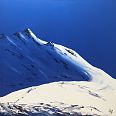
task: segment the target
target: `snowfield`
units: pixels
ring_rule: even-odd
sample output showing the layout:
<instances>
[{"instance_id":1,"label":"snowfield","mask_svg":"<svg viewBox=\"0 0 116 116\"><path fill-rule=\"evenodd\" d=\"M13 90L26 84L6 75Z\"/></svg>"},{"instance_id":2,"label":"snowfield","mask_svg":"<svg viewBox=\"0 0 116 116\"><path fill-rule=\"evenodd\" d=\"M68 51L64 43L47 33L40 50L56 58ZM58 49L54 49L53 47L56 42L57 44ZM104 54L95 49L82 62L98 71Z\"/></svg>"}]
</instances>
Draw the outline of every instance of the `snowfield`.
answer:
<instances>
[{"instance_id":1,"label":"snowfield","mask_svg":"<svg viewBox=\"0 0 116 116\"><path fill-rule=\"evenodd\" d=\"M111 115L116 114L116 88L115 90L110 88L104 88L100 89L96 83L92 82L74 82L70 81L72 82L56 82L48 84L32 87L22 90L20 90L16 92L14 92L2 98L1 99L0 101L7 104L8 102L15 105L28 104L25 108L27 111L29 107L33 107L31 110L33 111L31 112L37 112L36 109L34 109L34 106L38 106L39 109L38 103L39 104L49 104L47 105L53 107L57 108L63 112L67 112L71 114L74 114L75 112L79 114L88 115L96 115L94 114L101 115ZM51 114L55 112L52 112L53 108L52 107ZM3 108L0 108L2 112Z\"/></svg>"},{"instance_id":2,"label":"snowfield","mask_svg":"<svg viewBox=\"0 0 116 116\"><path fill-rule=\"evenodd\" d=\"M18 32L10 36L0 35L0 81L0 116L29 116L47 116L51 115L56 116L74 116L87 115L91 116L95 115L106 116L116 116L116 80L102 70L95 67L90 64L82 58L79 54L72 50L66 47L50 42L46 42L41 40L34 35L30 29L27 29L22 32L18 33Z\"/></svg>"}]
</instances>

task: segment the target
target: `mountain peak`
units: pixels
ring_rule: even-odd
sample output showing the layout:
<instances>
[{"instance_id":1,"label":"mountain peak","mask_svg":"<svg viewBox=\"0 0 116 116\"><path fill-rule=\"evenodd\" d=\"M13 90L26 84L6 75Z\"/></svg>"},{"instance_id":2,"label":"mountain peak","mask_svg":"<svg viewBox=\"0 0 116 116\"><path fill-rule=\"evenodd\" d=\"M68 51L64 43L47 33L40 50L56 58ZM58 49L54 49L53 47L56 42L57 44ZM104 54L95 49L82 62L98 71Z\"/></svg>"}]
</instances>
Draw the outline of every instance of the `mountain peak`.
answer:
<instances>
[{"instance_id":1,"label":"mountain peak","mask_svg":"<svg viewBox=\"0 0 116 116\"><path fill-rule=\"evenodd\" d=\"M46 42L40 39L33 33L31 29L27 28L21 33L26 34L30 39L30 37L36 42L41 45L42 44L46 44Z\"/></svg>"},{"instance_id":2,"label":"mountain peak","mask_svg":"<svg viewBox=\"0 0 116 116\"><path fill-rule=\"evenodd\" d=\"M32 33L31 29L27 28L25 28L24 31L25 33L30 34Z\"/></svg>"},{"instance_id":3,"label":"mountain peak","mask_svg":"<svg viewBox=\"0 0 116 116\"><path fill-rule=\"evenodd\" d=\"M27 28L23 30L25 31L21 32L25 34L29 37L33 36L36 37L32 31L31 29Z\"/></svg>"}]
</instances>

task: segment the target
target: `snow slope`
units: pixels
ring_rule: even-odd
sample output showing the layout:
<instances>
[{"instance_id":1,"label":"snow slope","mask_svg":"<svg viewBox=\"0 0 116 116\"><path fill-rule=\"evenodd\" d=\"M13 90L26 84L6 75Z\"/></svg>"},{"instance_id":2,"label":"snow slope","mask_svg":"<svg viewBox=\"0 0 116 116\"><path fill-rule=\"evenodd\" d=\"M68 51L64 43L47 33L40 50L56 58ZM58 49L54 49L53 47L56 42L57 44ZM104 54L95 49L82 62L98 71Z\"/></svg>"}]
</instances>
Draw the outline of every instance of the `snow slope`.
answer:
<instances>
[{"instance_id":1,"label":"snow slope","mask_svg":"<svg viewBox=\"0 0 116 116\"><path fill-rule=\"evenodd\" d=\"M11 115L19 113L19 112L28 116L30 112L32 115L36 115L37 113L41 113L47 115L57 115L59 112L63 115L74 115L74 116L79 114L84 115L95 115L93 114L102 115L116 115L116 99L115 101L116 93L116 80L102 70L95 67L91 65L80 56L79 54L72 50L63 46L50 42L46 42L41 40L34 35L30 29L27 29L22 32L18 33L18 32L10 36L0 35L0 67L1 65L0 72L0 96L5 96L0 98L0 111L2 116L5 113ZM40 109L36 109L35 107L36 106ZM20 107L22 110L17 109ZM42 107L40 103L43 103ZM58 111L55 110L57 107Z\"/></svg>"},{"instance_id":2,"label":"snow slope","mask_svg":"<svg viewBox=\"0 0 116 116\"><path fill-rule=\"evenodd\" d=\"M81 115L94 115L111 116L109 115L115 116L116 114L116 87L115 89L107 88L103 88L101 89L98 87L99 85L93 82L75 82L77 81L66 82L62 81L64 82L56 82L32 87L12 93L0 99L0 102L5 104L0 104L0 112L2 113L6 112L9 114L17 114L17 112L20 112L20 114L26 114L28 115L30 111L33 115L41 112L43 114L44 111L48 113L50 115L59 114L57 113L64 114L63 116L65 116L66 112L67 113L69 114L67 116L73 115L76 116L76 114ZM18 109L19 107L20 106L22 110Z\"/></svg>"}]
</instances>

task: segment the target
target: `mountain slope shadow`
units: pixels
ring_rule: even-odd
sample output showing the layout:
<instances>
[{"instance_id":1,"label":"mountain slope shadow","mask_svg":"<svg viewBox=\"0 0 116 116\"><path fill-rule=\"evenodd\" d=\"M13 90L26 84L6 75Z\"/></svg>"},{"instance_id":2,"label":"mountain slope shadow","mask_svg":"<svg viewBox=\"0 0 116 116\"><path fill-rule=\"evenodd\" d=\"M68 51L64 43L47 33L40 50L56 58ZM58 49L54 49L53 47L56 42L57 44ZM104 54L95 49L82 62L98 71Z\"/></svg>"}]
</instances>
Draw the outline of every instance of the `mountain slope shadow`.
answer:
<instances>
[{"instance_id":1,"label":"mountain slope shadow","mask_svg":"<svg viewBox=\"0 0 116 116\"><path fill-rule=\"evenodd\" d=\"M90 69L90 71L93 67L87 62L78 54L74 51L70 49L60 45L52 43L53 42L46 42L41 40L34 35L30 29L27 29L22 32L18 32L10 36L1 35L0 38L0 67L1 65L0 74L0 96L3 96L17 90L29 87L43 84L58 81L88 81L92 80L92 78L91 73L87 70Z\"/></svg>"}]
</instances>

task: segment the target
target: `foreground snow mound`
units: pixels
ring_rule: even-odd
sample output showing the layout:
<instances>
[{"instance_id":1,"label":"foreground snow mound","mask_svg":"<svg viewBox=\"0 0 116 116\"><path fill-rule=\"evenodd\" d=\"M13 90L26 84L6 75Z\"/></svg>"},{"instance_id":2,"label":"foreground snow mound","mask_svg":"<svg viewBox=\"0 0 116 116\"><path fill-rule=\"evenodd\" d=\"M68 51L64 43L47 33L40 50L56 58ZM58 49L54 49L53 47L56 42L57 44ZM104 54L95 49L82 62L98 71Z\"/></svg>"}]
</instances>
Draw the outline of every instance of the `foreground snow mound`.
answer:
<instances>
[{"instance_id":1,"label":"foreground snow mound","mask_svg":"<svg viewBox=\"0 0 116 116\"><path fill-rule=\"evenodd\" d=\"M79 54L72 50L63 46L55 44L50 42L46 42L41 40L34 35L30 29L27 29L22 32L17 32L10 36L0 35L0 67L1 65L0 72L0 96L2 96L14 91L22 89L29 87L43 84L51 82L62 81L90 81L100 83L104 86L111 86L114 81L110 76L101 70L94 67L84 60Z\"/></svg>"},{"instance_id":2,"label":"foreground snow mound","mask_svg":"<svg viewBox=\"0 0 116 116\"><path fill-rule=\"evenodd\" d=\"M100 88L99 85L93 82L74 82L70 81L72 82L56 82L43 85L39 86L36 86L25 89L15 92L12 93L0 99L1 104L0 105L0 110L1 114L15 114L13 115L21 114L33 116L33 115L36 116L37 114L40 116L47 116L51 115L58 116L69 116L90 115L111 116L109 115L115 116L116 114L116 88L113 89L109 88Z\"/></svg>"}]
</instances>

